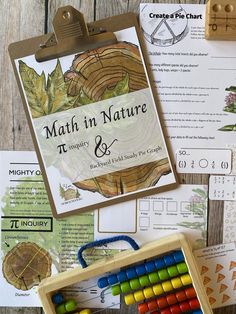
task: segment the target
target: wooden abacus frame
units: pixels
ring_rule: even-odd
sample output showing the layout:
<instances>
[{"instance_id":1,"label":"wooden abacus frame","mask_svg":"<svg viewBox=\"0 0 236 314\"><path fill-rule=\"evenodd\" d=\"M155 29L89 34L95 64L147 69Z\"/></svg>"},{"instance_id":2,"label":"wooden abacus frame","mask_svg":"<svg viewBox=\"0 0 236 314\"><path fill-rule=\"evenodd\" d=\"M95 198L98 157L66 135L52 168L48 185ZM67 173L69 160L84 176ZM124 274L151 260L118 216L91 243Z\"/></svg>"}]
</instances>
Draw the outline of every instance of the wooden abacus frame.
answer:
<instances>
[{"instance_id":1,"label":"wooden abacus frame","mask_svg":"<svg viewBox=\"0 0 236 314\"><path fill-rule=\"evenodd\" d=\"M45 279L41 282L38 288L38 293L42 303L45 314L55 314L55 305L53 304L51 299L52 295L62 289L87 279L99 276L104 274L104 268L106 272L113 271L126 266L152 258L156 257L174 250L181 249L184 255L186 264L187 264L190 275L202 310L204 314L208 314L213 313L208 300L195 260L187 240L182 233L177 233L145 245L136 251L128 250L117 254L111 257L106 258L96 262L86 268L82 269L78 267L76 268Z\"/></svg>"},{"instance_id":2,"label":"wooden abacus frame","mask_svg":"<svg viewBox=\"0 0 236 314\"><path fill-rule=\"evenodd\" d=\"M205 30L205 38L209 40L236 40L236 6L233 1L227 0L208 0L206 7Z\"/></svg>"}]
</instances>

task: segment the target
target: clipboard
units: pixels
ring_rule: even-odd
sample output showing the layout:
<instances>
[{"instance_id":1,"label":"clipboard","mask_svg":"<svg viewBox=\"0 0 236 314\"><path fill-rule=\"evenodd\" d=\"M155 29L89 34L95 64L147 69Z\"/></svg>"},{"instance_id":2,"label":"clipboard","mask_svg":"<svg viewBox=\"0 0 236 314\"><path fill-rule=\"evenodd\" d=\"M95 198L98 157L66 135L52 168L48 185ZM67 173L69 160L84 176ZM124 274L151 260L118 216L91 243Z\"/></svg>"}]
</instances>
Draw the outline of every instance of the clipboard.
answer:
<instances>
[{"instance_id":1,"label":"clipboard","mask_svg":"<svg viewBox=\"0 0 236 314\"><path fill-rule=\"evenodd\" d=\"M86 24L82 14L69 5L58 9L53 22L54 33L33 38L14 43L9 46L9 52L20 91L35 148L42 172L54 218L60 218L70 214L91 210L159 192L176 187L176 179L163 134L143 57L137 20L135 14L129 13Z\"/></svg>"}]
</instances>

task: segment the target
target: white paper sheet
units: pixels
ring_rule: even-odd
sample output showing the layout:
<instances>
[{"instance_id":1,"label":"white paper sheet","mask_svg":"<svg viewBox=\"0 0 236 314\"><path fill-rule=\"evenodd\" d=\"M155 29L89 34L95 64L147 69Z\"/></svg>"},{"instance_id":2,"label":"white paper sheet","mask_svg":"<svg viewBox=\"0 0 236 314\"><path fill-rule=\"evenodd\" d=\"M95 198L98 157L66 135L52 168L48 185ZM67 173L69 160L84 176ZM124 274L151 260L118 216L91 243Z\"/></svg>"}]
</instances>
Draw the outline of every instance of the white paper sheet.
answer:
<instances>
[{"instance_id":1,"label":"white paper sheet","mask_svg":"<svg viewBox=\"0 0 236 314\"><path fill-rule=\"evenodd\" d=\"M0 248L0 306L33 307L40 307L41 303L37 294L37 287L38 283L36 275L36 281L30 289L28 282L24 280L24 261L22 267L20 256L25 256L23 250L18 247L24 242L39 248L49 255L51 259L51 275L78 266L77 253L79 246L87 243L93 241L93 214L90 212L58 220L53 218L35 152L23 151L0 151L0 191L1 207L0 211L1 217ZM83 292L78 295L81 303L84 299L89 300L89 306L97 308L104 308L108 306L112 306L112 308L119 308L119 297L114 297L108 293L102 300L101 298L104 294L104 289L99 289L96 285L96 281L94 278L88 281L80 283L80 289L74 287L70 289L70 296L83 290ZM16 247L21 253L11 260L13 269L16 273L21 271L21 277L16 281L16 277L6 276L5 271L8 265L6 256L12 255ZM109 255L109 252L104 249L94 251L86 259L101 258L105 255ZM39 263L36 268L43 279ZM92 292L88 287L93 286Z\"/></svg>"},{"instance_id":2,"label":"white paper sheet","mask_svg":"<svg viewBox=\"0 0 236 314\"><path fill-rule=\"evenodd\" d=\"M178 148L220 148L235 142L235 111L233 107L236 100L236 88L226 91L226 88L236 87L236 42L208 41L204 39L205 5L177 4L161 4L140 4L140 22L144 35L155 87L157 88L160 110L164 117L164 124L174 153ZM168 19L165 15L169 14Z\"/></svg>"},{"instance_id":3,"label":"white paper sheet","mask_svg":"<svg viewBox=\"0 0 236 314\"><path fill-rule=\"evenodd\" d=\"M236 296L235 292L236 288L236 245L234 241L233 243L223 244L213 246L198 250L194 252L202 279L207 294L212 308L217 308L229 305L236 304Z\"/></svg>"},{"instance_id":4,"label":"white paper sheet","mask_svg":"<svg viewBox=\"0 0 236 314\"><path fill-rule=\"evenodd\" d=\"M180 185L177 189L133 201L128 202L124 204L120 204L100 209L95 212L95 217L94 238L99 239L115 235L117 233L122 234L128 234L140 244L148 242L176 232L182 232L186 233L194 248L204 247L206 243L207 217L207 186L199 185ZM115 248L127 248L127 243L119 242L108 247Z\"/></svg>"}]
</instances>

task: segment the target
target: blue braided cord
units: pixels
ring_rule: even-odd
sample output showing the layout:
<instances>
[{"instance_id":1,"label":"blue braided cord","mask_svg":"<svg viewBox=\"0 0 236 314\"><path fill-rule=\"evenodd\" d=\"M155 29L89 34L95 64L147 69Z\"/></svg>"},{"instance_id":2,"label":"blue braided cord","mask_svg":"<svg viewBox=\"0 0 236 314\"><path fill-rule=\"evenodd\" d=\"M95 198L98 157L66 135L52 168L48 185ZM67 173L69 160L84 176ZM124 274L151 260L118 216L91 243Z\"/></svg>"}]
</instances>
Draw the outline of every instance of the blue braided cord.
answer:
<instances>
[{"instance_id":1,"label":"blue braided cord","mask_svg":"<svg viewBox=\"0 0 236 314\"><path fill-rule=\"evenodd\" d=\"M85 268L88 266L85 260L82 255L82 252L86 249L104 245L110 243L118 241L127 241L131 246L134 250L138 250L140 248L139 246L131 237L123 235L119 235L121 236L116 236L105 239L97 240L84 245L78 250L78 259L82 267Z\"/></svg>"}]
</instances>

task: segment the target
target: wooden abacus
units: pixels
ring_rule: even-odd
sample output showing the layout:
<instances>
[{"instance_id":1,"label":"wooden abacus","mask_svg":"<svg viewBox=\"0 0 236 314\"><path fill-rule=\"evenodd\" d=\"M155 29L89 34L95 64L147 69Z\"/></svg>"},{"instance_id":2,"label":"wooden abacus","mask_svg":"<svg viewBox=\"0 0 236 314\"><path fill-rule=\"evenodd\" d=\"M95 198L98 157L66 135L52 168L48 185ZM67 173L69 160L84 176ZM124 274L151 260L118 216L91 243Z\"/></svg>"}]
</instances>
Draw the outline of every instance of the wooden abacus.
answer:
<instances>
[{"instance_id":1,"label":"wooden abacus","mask_svg":"<svg viewBox=\"0 0 236 314\"><path fill-rule=\"evenodd\" d=\"M78 268L44 279L39 286L38 291L44 310L48 314L62 314L67 313L86 314L95 313L87 308L82 308L72 300L64 301L62 296L59 291L76 283L95 277L102 276L97 283L100 288L109 289L106 287L110 286L112 295L124 295L124 300L127 305L138 303L138 313L142 314L146 313L173 314L183 313L206 314L212 313L212 311L200 277L196 263L186 238L180 233L166 237L154 242L147 244L140 248L133 240L128 237L124 236L117 237L117 240L124 239L131 243L135 251L127 250L116 255L99 261L87 267L87 265L82 256L82 251L87 248L96 246L96 242L81 248L79 252L80 261L84 269ZM104 269L112 274L104 274Z\"/></svg>"},{"instance_id":2,"label":"wooden abacus","mask_svg":"<svg viewBox=\"0 0 236 314\"><path fill-rule=\"evenodd\" d=\"M228 0L209 0L206 7L206 11L205 34L205 38L212 40L236 40L236 2L231 0L231 2Z\"/></svg>"}]
</instances>

